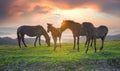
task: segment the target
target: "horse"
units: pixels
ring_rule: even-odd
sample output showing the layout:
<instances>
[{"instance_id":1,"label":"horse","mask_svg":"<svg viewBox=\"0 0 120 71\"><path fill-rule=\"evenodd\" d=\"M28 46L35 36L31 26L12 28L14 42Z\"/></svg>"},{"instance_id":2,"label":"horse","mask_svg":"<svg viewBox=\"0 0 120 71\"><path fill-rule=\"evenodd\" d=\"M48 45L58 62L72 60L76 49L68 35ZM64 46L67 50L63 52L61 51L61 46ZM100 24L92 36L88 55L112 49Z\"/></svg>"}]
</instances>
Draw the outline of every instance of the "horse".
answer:
<instances>
[{"instance_id":1,"label":"horse","mask_svg":"<svg viewBox=\"0 0 120 71\"><path fill-rule=\"evenodd\" d=\"M104 47L104 41L108 32L108 27L106 26L101 25L101 26L95 28L95 33L93 34L96 34L96 39L99 39L100 38L102 42L100 49L101 51ZM91 46L92 46L93 40L93 38L90 38L89 42L87 39L85 45L85 46L88 45L89 47L89 43L90 45ZM91 41L91 45L90 43L90 39Z\"/></svg>"},{"instance_id":2,"label":"horse","mask_svg":"<svg viewBox=\"0 0 120 71\"><path fill-rule=\"evenodd\" d=\"M55 28L52 24L48 23L47 24L47 31L48 33L51 32L52 37L54 41L54 52L56 50L57 44L56 45L57 41L57 36L59 39L59 44L61 49L61 33L60 28Z\"/></svg>"},{"instance_id":3,"label":"horse","mask_svg":"<svg viewBox=\"0 0 120 71\"><path fill-rule=\"evenodd\" d=\"M85 36L89 38L90 36L94 34L91 34L92 31L91 29L93 29L94 26L93 25L92 23L88 23L89 26L87 26L87 28L84 27L83 25L80 24L80 23L75 22L71 20L63 20L62 24L61 24L61 32L65 31L66 29L70 29L72 31L73 37L74 38L74 45L73 45L73 49L75 49L75 46L76 46L76 37L77 37L77 46L78 46L77 50L79 51L79 36ZM96 52L96 45L95 45L95 52ZM88 49L86 49L86 53L87 53ZM94 41L95 41L95 38L94 38ZM89 31L86 31L89 30ZM92 28L91 27L92 27Z\"/></svg>"},{"instance_id":4,"label":"horse","mask_svg":"<svg viewBox=\"0 0 120 71\"><path fill-rule=\"evenodd\" d=\"M88 32L87 33L86 40L88 42L85 43L85 47L87 43L88 44L87 47L86 52L86 54L89 48L89 45L88 43L90 43L90 41L91 37L94 41L94 48L96 53L96 30L94 29L96 29L92 23L90 22L83 22L82 25L84 27L84 31Z\"/></svg>"},{"instance_id":5,"label":"horse","mask_svg":"<svg viewBox=\"0 0 120 71\"><path fill-rule=\"evenodd\" d=\"M26 43L25 45L24 36L26 35L32 37L36 36L36 37L34 44L35 48L36 46L36 42L39 37L39 46L41 44L40 41L40 36L43 35L45 37L47 45L50 46L50 38L45 29L40 25L32 26L25 25L18 27L17 32L17 38L19 47L21 48L21 39L25 47L27 47Z\"/></svg>"}]
</instances>

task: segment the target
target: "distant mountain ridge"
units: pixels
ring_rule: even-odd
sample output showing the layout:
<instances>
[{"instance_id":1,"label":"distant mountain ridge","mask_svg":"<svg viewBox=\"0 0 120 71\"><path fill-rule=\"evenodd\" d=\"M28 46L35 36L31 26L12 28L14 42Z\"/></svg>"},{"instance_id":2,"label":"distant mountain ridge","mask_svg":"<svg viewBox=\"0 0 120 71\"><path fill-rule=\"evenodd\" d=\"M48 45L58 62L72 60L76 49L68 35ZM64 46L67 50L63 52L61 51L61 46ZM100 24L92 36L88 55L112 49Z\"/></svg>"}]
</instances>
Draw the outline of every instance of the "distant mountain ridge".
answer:
<instances>
[{"instance_id":1,"label":"distant mountain ridge","mask_svg":"<svg viewBox=\"0 0 120 71\"><path fill-rule=\"evenodd\" d=\"M110 35L106 37L106 40L120 40L120 34L116 35Z\"/></svg>"},{"instance_id":2,"label":"distant mountain ridge","mask_svg":"<svg viewBox=\"0 0 120 71\"><path fill-rule=\"evenodd\" d=\"M13 39L9 37L2 37L4 38L0 38L0 45L18 45L17 39ZM116 35L108 35L106 38L106 40L120 40L120 34ZM25 38L25 43L28 44L34 44L35 38ZM72 39L63 39L63 42L73 42L73 37L70 38ZM80 40L80 41L84 42L82 41L85 41L85 37L81 37ZM43 40L41 40L41 43L45 43L45 41ZM38 45L38 42L37 43Z\"/></svg>"},{"instance_id":3,"label":"distant mountain ridge","mask_svg":"<svg viewBox=\"0 0 120 71\"><path fill-rule=\"evenodd\" d=\"M9 37L2 37L4 38L0 38L0 45L18 45L17 39L13 39ZM28 44L34 44L35 38L25 38L25 43ZM41 43L44 43L44 40L41 40ZM22 45L22 42L21 43ZM37 43L38 43L38 42L37 41Z\"/></svg>"}]
</instances>

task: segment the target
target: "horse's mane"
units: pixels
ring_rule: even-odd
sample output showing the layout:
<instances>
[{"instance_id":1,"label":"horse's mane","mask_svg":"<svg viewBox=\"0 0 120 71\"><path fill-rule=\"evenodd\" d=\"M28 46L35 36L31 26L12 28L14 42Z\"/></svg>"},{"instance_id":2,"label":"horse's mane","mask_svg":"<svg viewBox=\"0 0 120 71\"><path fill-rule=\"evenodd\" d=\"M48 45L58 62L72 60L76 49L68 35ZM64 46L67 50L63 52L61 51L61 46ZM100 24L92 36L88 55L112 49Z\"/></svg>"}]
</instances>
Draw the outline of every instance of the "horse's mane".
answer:
<instances>
[{"instance_id":1,"label":"horse's mane","mask_svg":"<svg viewBox=\"0 0 120 71\"><path fill-rule=\"evenodd\" d=\"M94 25L90 22L83 22L82 25L86 27L94 27Z\"/></svg>"},{"instance_id":2,"label":"horse's mane","mask_svg":"<svg viewBox=\"0 0 120 71\"><path fill-rule=\"evenodd\" d=\"M107 27L106 26L102 25L101 25L97 28Z\"/></svg>"},{"instance_id":3,"label":"horse's mane","mask_svg":"<svg viewBox=\"0 0 120 71\"><path fill-rule=\"evenodd\" d=\"M43 26L41 26L42 31L45 33L47 33L45 29L44 30Z\"/></svg>"},{"instance_id":4,"label":"horse's mane","mask_svg":"<svg viewBox=\"0 0 120 71\"><path fill-rule=\"evenodd\" d=\"M74 24L72 23L77 24L81 24L72 20L63 20L63 22L70 22L66 24Z\"/></svg>"}]
</instances>

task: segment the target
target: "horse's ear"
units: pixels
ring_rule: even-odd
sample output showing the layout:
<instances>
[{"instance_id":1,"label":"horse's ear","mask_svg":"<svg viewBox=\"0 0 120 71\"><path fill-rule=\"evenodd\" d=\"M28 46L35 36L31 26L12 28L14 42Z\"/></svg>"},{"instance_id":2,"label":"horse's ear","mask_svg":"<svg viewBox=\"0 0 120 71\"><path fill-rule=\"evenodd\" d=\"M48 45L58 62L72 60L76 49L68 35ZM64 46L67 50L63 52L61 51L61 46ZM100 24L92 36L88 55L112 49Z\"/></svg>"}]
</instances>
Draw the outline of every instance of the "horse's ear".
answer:
<instances>
[{"instance_id":1,"label":"horse's ear","mask_svg":"<svg viewBox=\"0 0 120 71\"><path fill-rule=\"evenodd\" d=\"M46 24L49 25L49 23Z\"/></svg>"}]
</instances>

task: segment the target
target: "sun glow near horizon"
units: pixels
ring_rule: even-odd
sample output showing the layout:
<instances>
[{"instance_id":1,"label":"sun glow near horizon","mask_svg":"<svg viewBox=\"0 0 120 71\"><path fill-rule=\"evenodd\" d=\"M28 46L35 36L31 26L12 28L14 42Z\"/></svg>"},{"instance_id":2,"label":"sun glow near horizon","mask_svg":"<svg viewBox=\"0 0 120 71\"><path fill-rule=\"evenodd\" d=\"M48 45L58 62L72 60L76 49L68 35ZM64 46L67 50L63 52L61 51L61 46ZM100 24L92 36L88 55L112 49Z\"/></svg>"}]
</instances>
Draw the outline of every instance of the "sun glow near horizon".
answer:
<instances>
[{"instance_id":1,"label":"sun glow near horizon","mask_svg":"<svg viewBox=\"0 0 120 71\"><path fill-rule=\"evenodd\" d=\"M54 24L61 25L61 22L64 20L73 20L77 22L81 23L85 21L90 22L92 22L95 26L104 25L112 27L112 26L115 27L111 24L114 22L115 26L117 25L117 22L120 21L115 19L117 18L117 17L104 13L100 12L90 8L74 8L76 9L66 10L61 9L57 9L53 11L52 11L50 15L53 16L50 18L54 20L52 21L58 21ZM117 21L115 23L114 20L115 20ZM47 19L46 17L45 19Z\"/></svg>"}]
</instances>

